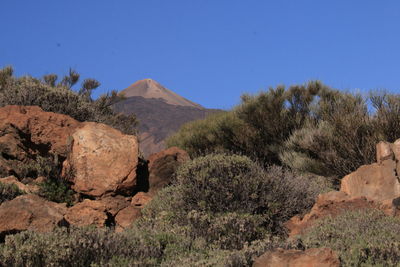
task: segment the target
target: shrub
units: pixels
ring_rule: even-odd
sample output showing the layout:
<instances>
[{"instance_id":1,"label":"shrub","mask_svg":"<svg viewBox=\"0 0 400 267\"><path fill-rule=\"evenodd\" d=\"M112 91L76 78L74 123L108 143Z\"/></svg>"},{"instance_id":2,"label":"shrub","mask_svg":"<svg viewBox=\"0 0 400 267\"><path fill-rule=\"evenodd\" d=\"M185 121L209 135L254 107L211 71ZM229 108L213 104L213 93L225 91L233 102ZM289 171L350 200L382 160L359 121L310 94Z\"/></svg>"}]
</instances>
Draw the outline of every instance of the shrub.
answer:
<instances>
[{"instance_id":1,"label":"shrub","mask_svg":"<svg viewBox=\"0 0 400 267\"><path fill-rule=\"evenodd\" d=\"M33 105L40 106L43 110L57 113L66 114L79 121L93 121L107 124L128 134L135 134L136 119L133 115L129 116L118 114L113 111L111 106L122 99L115 90L106 94L93 101L91 97L91 92L100 85L96 80L90 79L83 80L80 91L76 92L71 88L79 81L79 74L72 70L57 84L57 75L52 74L44 76L42 80L28 76L17 78L12 76L13 72L11 66L0 70L0 106L11 105L24 105L28 106Z\"/></svg>"},{"instance_id":2,"label":"shrub","mask_svg":"<svg viewBox=\"0 0 400 267\"><path fill-rule=\"evenodd\" d=\"M39 184L40 189L38 194L48 200L60 203L66 203L68 207L73 205L74 196L73 198L74 192L70 187L66 181L61 178L55 177L48 177L44 182L40 183Z\"/></svg>"},{"instance_id":3,"label":"shrub","mask_svg":"<svg viewBox=\"0 0 400 267\"><path fill-rule=\"evenodd\" d=\"M228 151L239 152L244 150L245 143L242 143L247 140L244 137L246 127L243 121L238 118L233 112L222 112L218 113L212 114L202 120L198 120L184 124L177 133L169 137L166 141L168 147L177 146L182 148L190 154L193 157L200 154L204 154L208 152L221 152Z\"/></svg>"},{"instance_id":4,"label":"shrub","mask_svg":"<svg viewBox=\"0 0 400 267\"><path fill-rule=\"evenodd\" d=\"M209 229L205 226L220 224L221 228L215 227L221 233L228 227L246 225L249 236L243 235L248 243L261 235L260 225L269 232L282 233L282 223L296 214L305 212L313 205L315 197L324 190L320 183L316 181L316 177L295 174L279 167L272 167L265 171L258 165L252 162L248 157L236 155L220 154L212 154L197 158L192 161L182 165L177 171L174 185L161 191L156 199L151 202L144 210L144 218L148 218L146 223L151 225L156 223L166 225L194 225L195 235L204 237ZM236 244L232 238L231 243ZM226 222L226 227L222 224Z\"/></svg>"},{"instance_id":5,"label":"shrub","mask_svg":"<svg viewBox=\"0 0 400 267\"><path fill-rule=\"evenodd\" d=\"M306 119L310 116L310 108L313 101L320 92L324 90L330 90L319 82L311 82L306 85L300 86L292 86L287 90L283 87L271 88L266 92L261 92L258 96L243 95L241 104L228 112L211 116L205 119L190 123L183 126L178 133L169 138L167 142L168 146L178 146L188 151L192 156L198 153L217 151L230 151L246 155L262 163L266 166L272 164L281 164L279 154L285 141L293 131L301 127Z\"/></svg>"},{"instance_id":6,"label":"shrub","mask_svg":"<svg viewBox=\"0 0 400 267\"><path fill-rule=\"evenodd\" d=\"M300 129L294 132L285 144L285 149L281 154L281 160L291 168L340 178L365 164L370 164L375 161L375 145L380 141L386 141L393 142L400 137L400 131L398 127L400 123L400 96L374 93L368 100L362 96L346 93L328 92L322 95L318 105L315 110L315 119L310 120ZM368 107L369 100L373 104Z\"/></svg>"},{"instance_id":7,"label":"shrub","mask_svg":"<svg viewBox=\"0 0 400 267\"><path fill-rule=\"evenodd\" d=\"M319 247L330 247L339 254L343 266L397 266L400 259L400 219L386 215L380 211L372 209L365 209L367 210L353 211L344 213L336 217L330 217L323 219L309 230L308 232L299 238L306 248Z\"/></svg>"},{"instance_id":8,"label":"shrub","mask_svg":"<svg viewBox=\"0 0 400 267\"><path fill-rule=\"evenodd\" d=\"M11 200L20 195L24 194L24 192L19 189L16 185L12 184L10 184L2 183L0 179L0 204L6 201Z\"/></svg>"}]
</instances>

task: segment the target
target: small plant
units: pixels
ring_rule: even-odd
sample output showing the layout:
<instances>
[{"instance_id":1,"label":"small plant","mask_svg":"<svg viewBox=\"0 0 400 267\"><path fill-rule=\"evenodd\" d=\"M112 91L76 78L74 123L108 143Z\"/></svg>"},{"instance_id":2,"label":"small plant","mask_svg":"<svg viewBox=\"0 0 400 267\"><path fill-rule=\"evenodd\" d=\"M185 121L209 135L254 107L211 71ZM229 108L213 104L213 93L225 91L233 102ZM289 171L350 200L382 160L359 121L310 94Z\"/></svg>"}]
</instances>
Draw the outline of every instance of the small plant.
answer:
<instances>
[{"instance_id":1,"label":"small plant","mask_svg":"<svg viewBox=\"0 0 400 267\"><path fill-rule=\"evenodd\" d=\"M19 189L16 185L12 184L10 184L2 183L0 178L0 204L6 201L11 200L20 195L25 194L25 192Z\"/></svg>"},{"instance_id":2,"label":"small plant","mask_svg":"<svg viewBox=\"0 0 400 267\"><path fill-rule=\"evenodd\" d=\"M60 203L65 203L69 206L72 206L74 198L73 197L75 192L71 189L67 182L61 178L57 178L52 177L48 178L44 181L45 182L39 183L40 190L39 191L39 195L51 201L57 202Z\"/></svg>"}]
</instances>

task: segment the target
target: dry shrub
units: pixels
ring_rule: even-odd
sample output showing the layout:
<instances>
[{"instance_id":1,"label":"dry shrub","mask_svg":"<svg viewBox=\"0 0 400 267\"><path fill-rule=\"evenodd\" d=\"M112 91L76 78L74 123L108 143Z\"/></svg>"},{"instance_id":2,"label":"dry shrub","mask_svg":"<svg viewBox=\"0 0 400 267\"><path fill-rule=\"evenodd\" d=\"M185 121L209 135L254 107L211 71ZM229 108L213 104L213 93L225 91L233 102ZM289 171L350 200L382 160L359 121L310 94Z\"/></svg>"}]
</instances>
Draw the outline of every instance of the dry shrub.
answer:
<instances>
[{"instance_id":1,"label":"dry shrub","mask_svg":"<svg viewBox=\"0 0 400 267\"><path fill-rule=\"evenodd\" d=\"M91 93L96 87L100 85L96 80L91 79L87 79L82 82L81 89L77 92L71 88L79 81L79 74L72 70L57 84L57 75L45 75L42 80L27 76L17 78L13 76L13 71L10 66L0 70L0 106L11 105L40 106L43 110L68 115L79 121L93 121L107 124L128 134L136 134L136 119L133 115L127 116L114 112L111 106L122 99L115 90L106 94L93 101L91 97Z\"/></svg>"},{"instance_id":2,"label":"dry shrub","mask_svg":"<svg viewBox=\"0 0 400 267\"><path fill-rule=\"evenodd\" d=\"M344 213L336 217L330 217L323 219L310 229L307 233L300 237L300 241L306 248L321 247L329 247L339 254L343 266L397 266L400 261L400 219L386 215L380 211L372 209L364 209L366 210L353 211Z\"/></svg>"}]
</instances>

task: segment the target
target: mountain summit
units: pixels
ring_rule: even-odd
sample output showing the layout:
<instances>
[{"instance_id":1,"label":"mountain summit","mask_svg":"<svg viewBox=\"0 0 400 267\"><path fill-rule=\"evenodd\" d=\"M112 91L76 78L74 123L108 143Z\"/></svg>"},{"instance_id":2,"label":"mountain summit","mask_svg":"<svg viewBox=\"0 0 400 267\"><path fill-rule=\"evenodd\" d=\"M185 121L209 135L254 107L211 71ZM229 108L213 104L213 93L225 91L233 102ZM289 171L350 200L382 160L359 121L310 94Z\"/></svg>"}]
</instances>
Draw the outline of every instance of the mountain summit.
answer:
<instances>
[{"instance_id":1,"label":"mountain summit","mask_svg":"<svg viewBox=\"0 0 400 267\"><path fill-rule=\"evenodd\" d=\"M139 145L141 150L146 157L153 153L160 151L165 148L165 139L169 136L174 133L184 124L190 121L204 118L211 113L217 112L220 110L207 109L198 104L186 99L171 91L152 79L144 79L136 82L120 92L125 95L126 99L114 105L115 110L127 114L135 114L139 122L139 137L140 141Z\"/></svg>"},{"instance_id":2,"label":"mountain summit","mask_svg":"<svg viewBox=\"0 0 400 267\"><path fill-rule=\"evenodd\" d=\"M188 100L164 87L156 81L151 79L144 79L136 82L131 85L122 91L121 93L125 95L126 98L140 96L147 99L151 98L164 100L168 104L182 106L195 107L193 108L205 109L200 105Z\"/></svg>"}]
</instances>

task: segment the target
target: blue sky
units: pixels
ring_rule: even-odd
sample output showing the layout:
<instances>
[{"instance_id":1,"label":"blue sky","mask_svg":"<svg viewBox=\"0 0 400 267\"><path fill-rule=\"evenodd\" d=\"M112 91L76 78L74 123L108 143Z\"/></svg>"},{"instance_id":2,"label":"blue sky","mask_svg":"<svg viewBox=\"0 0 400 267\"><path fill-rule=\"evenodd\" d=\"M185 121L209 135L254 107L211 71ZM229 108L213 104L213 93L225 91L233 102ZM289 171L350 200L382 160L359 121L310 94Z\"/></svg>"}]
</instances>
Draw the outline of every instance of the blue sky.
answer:
<instances>
[{"instance_id":1,"label":"blue sky","mask_svg":"<svg viewBox=\"0 0 400 267\"><path fill-rule=\"evenodd\" d=\"M2 0L0 8L0 21L2 28L0 38L0 66L13 65L17 75L41 76L50 73L65 74L71 66L85 78L94 77L102 83L96 94L113 89L122 90L137 80L145 78L153 78L168 88L189 99L210 108L229 108L239 103L241 93L253 93L280 84L290 85L316 79L338 89L366 91L372 89L385 88L394 93L400 92L400 0L337 0L333 1L311 0L143 0Z\"/></svg>"}]
</instances>

